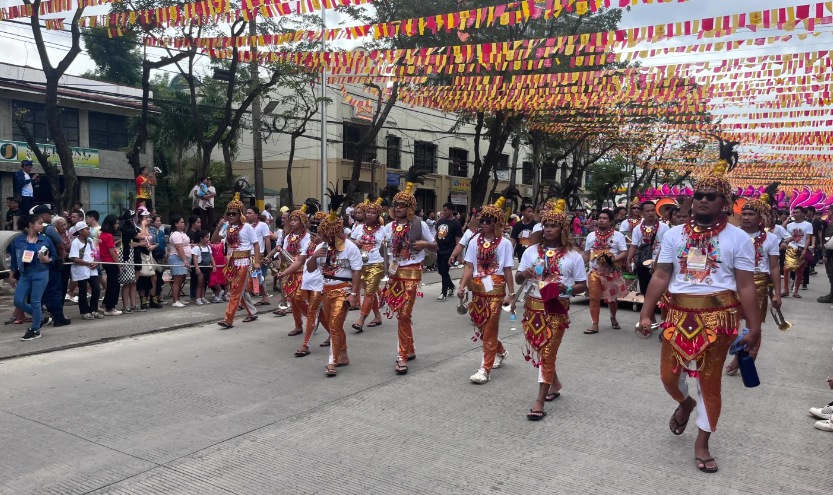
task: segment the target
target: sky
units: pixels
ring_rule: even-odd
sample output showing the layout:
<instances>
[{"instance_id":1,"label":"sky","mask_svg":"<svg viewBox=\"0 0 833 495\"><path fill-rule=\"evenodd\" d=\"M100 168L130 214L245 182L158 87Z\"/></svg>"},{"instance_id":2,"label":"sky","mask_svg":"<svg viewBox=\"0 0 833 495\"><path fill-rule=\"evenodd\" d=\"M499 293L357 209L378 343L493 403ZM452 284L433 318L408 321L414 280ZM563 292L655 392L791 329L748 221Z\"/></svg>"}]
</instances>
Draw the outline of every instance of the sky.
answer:
<instances>
[{"instance_id":1,"label":"sky","mask_svg":"<svg viewBox=\"0 0 833 495\"><path fill-rule=\"evenodd\" d=\"M624 12L620 29L674 22L798 5L809 0L800 2L784 0L690 0L684 3L667 3L639 4ZM728 52L696 54L692 55L679 54L660 56L647 60L639 60L644 66L720 60L725 58L748 57L829 49L832 45L829 30L817 39L782 43L755 48L743 47L739 50ZM0 22L0 53L13 55L2 59L10 63L35 67L42 67L32 38L31 29L24 25ZM49 31L43 29L44 37L48 45L48 52L54 65L66 52L70 43L70 33ZM639 48L654 48L703 43L693 35L653 44L641 44ZM83 51L67 72L77 75L95 68L92 61ZM720 38L720 41L787 34L778 30L760 31L756 35L747 29L742 29L737 36ZM337 24L350 25L333 12L329 12L327 24L332 27ZM105 14L110 9L107 5L85 10L85 15ZM148 48L150 59L158 59L164 52L158 49ZM0 5L5 7L18 4L23 0L0 0ZM48 18L71 17L67 12L43 17ZM712 113L738 113L738 108L717 111ZM339 46L344 49L352 48L345 42L341 42ZM792 34L802 33L804 28L797 28ZM747 119L737 119L728 122L743 122ZM503 3L503 0L495 0L495 4Z\"/></svg>"}]
</instances>

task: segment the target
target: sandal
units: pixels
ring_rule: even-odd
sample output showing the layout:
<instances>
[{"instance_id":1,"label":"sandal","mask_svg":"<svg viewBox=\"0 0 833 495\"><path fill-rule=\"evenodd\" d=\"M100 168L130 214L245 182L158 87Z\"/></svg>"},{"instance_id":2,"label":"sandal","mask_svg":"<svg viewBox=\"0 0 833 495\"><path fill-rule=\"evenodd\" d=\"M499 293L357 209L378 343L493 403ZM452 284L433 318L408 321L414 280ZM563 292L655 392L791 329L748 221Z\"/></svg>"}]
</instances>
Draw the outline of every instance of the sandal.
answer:
<instances>
[{"instance_id":1,"label":"sandal","mask_svg":"<svg viewBox=\"0 0 833 495\"><path fill-rule=\"evenodd\" d=\"M330 343L329 341L325 341L318 345L321 347L330 347Z\"/></svg>"},{"instance_id":2,"label":"sandal","mask_svg":"<svg viewBox=\"0 0 833 495\"><path fill-rule=\"evenodd\" d=\"M802 298L802 296L800 294L796 293L794 293L792 297L795 298Z\"/></svg>"},{"instance_id":3,"label":"sandal","mask_svg":"<svg viewBox=\"0 0 833 495\"><path fill-rule=\"evenodd\" d=\"M546 412L542 410L538 411L533 411L535 410L530 409L530 411L527 415L527 419L531 421L539 421L543 419L547 414Z\"/></svg>"},{"instance_id":4,"label":"sandal","mask_svg":"<svg viewBox=\"0 0 833 495\"><path fill-rule=\"evenodd\" d=\"M254 303L254 306L270 306L271 304L270 302L266 301L260 301L256 303Z\"/></svg>"},{"instance_id":5,"label":"sandal","mask_svg":"<svg viewBox=\"0 0 833 495\"><path fill-rule=\"evenodd\" d=\"M295 352L294 356L297 357L304 357L312 353L308 350L299 350Z\"/></svg>"},{"instance_id":6,"label":"sandal","mask_svg":"<svg viewBox=\"0 0 833 495\"><path fill-rule=\"evenodd\" d=\"M351 327L357 331L357 333L361 333L363 332L363 328L357 324L352 324Z\"/></svg>"},{"instance_id":7,"label":"sandal","mask_svg":"<svg viewBox=\"0 0 833 495\"><path fill-rule=\"evenodd\" d=\"M232 328L234 326L224 321L226 320L222 320L217 323L217 324L222 327L226 329Z\"/></svg>"},{"instance_id":8,"label":"sandal","mask_svg":"<svg viewBox=\"0 0 833 495\"><path fill-rule=\"evenodd\" d=\"M702 463L702 467L698 465L699 470L705 473L715 473L719 470L717 467L711 468L706 467L706 463L715 462L715 459L711 458L705 460L696 457L695 460L700 463Z\"/></svg>"},{"instance_id":9,"label":"sandal","mask_svg":"<svg viewBox=\"0 0 833 495\"><path fill-rule=\"evenodd\" d=\"M619 330L622 328L620 324L617 322L619 321L612 318L611 319L611 324L613 329L615 330Z\"/></svg>"},{"instance_id":10,"label":"sandal","mask_svg":"<svg viewBox=\"0 0 833 495\"><path fill-rule=\"evenodd\" d=\"M367 325L369 329L370 328L376 327L382 325L382 322L374 322L376 321L372 322Z\"/></svg>"},{"instance_id":11,"label":"sandal","mask_svg":"<svg viewBox=\"0 0 833 495\"><path fill-rule=\"evenodd\" d=\"M258 319L258 316L254 315L252 315L245 317L243 320L244 323L246 323L254 321Z\"/></svg>"},{"instance_id":12,"label":"sandal","mask_svg":"<svg viewBox=\"0 0 833 495\"><path fill-rule=\"evenodd\" d=\"M596 334L599 333L599 330L588 329L583 332L583 333L588 335L592 334Z\"/></svg>"},{"instance_id":13,"label":"sandal","mask_svg":"<svg viewBox=\"0 0 833 495\"><path fill-rule=\"evenodd\" d=\"M328 367L327 366L325 373L327 377L333 377L337 375L337 369L333 368L332 369Z\"/></svg>"},{"instance_id":14,"label":"sandal","mask_svg":"<svg viewBox=\"0 0 833 495\"><path fill-rule=\"evenodd\" d=\"M408 370L408 367L403 365L397 364L395 371L397 375L403 375L407 374Z\"/></svg>"},{"instance_id":15,"label":"sandal","mask_svg":"<svg viewBox=\"0 0 833 495\"><path fill-rule=\"evenodd\" d=\"M282 317L287 316L287 314L285 310L280 310L280 309L272 312L273 315L277 317Z\"/></svg>"},{"instance_id":16,"label":"sandal","mask_svg":"<svg viewBox=\"0 0 833 495\"><path fill-rule=\"evenodd\" d=\"M287 335L289 336L293 336L298 335L304 333L302 329L298 329L296 328Z\"/></svg>"},{"instance_id":17,"label":"sandal","mask_svg":"<svg viewBox=\"0 0 833 495\"><path fill-rule=\"evenodd\" d=\"M675 424L672 428L670 424L669 426L673 434L678 436L684 433L686 425L688 421L680 423L676 420L676 416L677 412L682 408L682 404L680 404L673 414L671 420ZM682 428L682 430L679 429Z\"/></svg>"},{"instance_id":18,"label":"sandal","mask_svg":"<svg viewBox=\"0 0 833 495\"><path fill-rule=\"evenodd\" d=\"M545 397L545 401L547 402L551 402L557 398L560 397L560 392L555 392L557 393L548 393Z\"/></svg>"}]
</instances>

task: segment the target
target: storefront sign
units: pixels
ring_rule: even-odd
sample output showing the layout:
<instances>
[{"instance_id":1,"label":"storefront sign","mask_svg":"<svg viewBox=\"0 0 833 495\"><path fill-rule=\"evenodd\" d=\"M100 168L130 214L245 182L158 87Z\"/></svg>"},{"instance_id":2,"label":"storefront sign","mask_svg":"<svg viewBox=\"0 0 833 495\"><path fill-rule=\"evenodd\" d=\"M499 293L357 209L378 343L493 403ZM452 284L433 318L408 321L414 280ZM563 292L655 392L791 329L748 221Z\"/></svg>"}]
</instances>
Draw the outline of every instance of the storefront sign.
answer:
<instances>
[{"instance_id":1,"label":"storefront sign","mask_svg":"<svg viewBox=\"0 0 833 495\"><path fill-rule=\"evenodd\" d=\"M450 199L453 204L458 205L466 206L468 203L468 194L462 193L450 193Z\"/></svg>"},{"instance_id":2,"label":"storefront sign","mask_svg":"<svg viewBox=\"0 0 833 495\"><path fill-rule=\"evenodd\" d=\"M387 172L386 183L388 185L392 185L399 186L401 182L402 175L398 173L394 172Z\"/></svg>"},{"instance_id":3,"label":"storefront sign","mask_svg":"<svg viewBox=\"0 0 833 495\"><path fill-rule=\"evenodd\" d=\"M453 191L461 191L466 192L471 191L471 182L467 180L454 179L452 180L451 189Z\"/></svg>"},{"instance_id":4,"label":"storefront sign","mask_svg":"<svg viewBox=\"0 0 833 495\"><path fill-rule=\"evenodd\" d=\"M497 174L498 180L508 181L510 176L510 171L508 170L497 170Z\"/></svg>"},{"instance_id":5,"label":"storefront sign","mask_svg":"<svg viewBox=\"0 0 833 495\"><path fill-rule=\"evenodd\" d=\"M374 108L370 106L363 106L351 105L353 108L354 118L360 120L371 121L373 120Z\"/></svg>"},{"instance_id":6,"label":"storefront sign","mask_svg":"<svg viewBox=\"0 0 833 495\"><path fill-rule=\"evenodd\" d=\"M24 142L4 141L0 141L0 161L5 162L18 162L28 159L37 162L34 152ZM99 168L99 151L94 149L78 148L71 148L75 167ZM49 162L60 167L60 160L54 145L46 144L37 144L43 154L45 154Z\"/></svg>"}]
</instances>

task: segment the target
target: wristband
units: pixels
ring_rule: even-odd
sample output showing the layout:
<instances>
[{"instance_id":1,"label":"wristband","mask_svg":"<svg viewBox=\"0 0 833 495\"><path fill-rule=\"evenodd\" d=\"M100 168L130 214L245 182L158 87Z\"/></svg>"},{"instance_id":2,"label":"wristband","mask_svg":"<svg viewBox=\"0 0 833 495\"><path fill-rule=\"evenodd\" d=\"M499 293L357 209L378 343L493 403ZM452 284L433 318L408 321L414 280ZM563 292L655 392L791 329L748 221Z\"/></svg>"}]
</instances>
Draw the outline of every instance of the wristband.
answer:
<instances>
[{"instance_id":1,"label":"wristband","mask_svg":"<svg viewBox=\"0 0 833 495\"><path fill-rule=\"evenodd\" d=\"M571 296L573 292L573 288L572 286L568 286L565 292L566 295Z\"/></svg>"}]
</instances>

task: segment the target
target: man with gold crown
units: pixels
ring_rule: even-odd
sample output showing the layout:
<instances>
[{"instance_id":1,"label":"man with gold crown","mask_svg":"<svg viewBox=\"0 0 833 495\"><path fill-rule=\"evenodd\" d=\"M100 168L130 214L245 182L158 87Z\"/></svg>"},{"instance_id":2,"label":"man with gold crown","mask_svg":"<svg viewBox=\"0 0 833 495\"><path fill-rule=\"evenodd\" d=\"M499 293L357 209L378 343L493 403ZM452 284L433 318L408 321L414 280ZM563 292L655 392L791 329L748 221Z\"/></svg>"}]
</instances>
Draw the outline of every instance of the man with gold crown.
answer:
<instances>
[{"instance_id":1,"label":"man with gold crown","mask_svg":"<svg viewBox=\"0 0 833 495\"><path fill-rule=\"evenodd\" d=\"M633 232L642 220L642 204L638 197L636 197L629 203L629 215L627 219L620 224L620 232L622 233L630 240Z\"/></svg>"},{"instance_id":2,"label":"man with gold crown","mask_svg":"<svg viewBox=\"0 0 833 495\"><path fill-rule=\"evenodd\" d=\"M353 243L345 241L344 224L338 212L344 200L343 196L329 189L330 211L319 227L319 234L322 240L306 264L307 271L320 271L323 277L323 310L328 322L331 338L329 361L325 372L327 377L337 376L338 367L351 364L347 353L346 335L344 329L344 324L349 308L356 304L361 282L362 259L358 247Z\"/></svg>"},{"instance_id":3,"label":"man with gold crown","mask_svg":"<svg viewBox=\"0 0 833 495\"><path fill-rule=\"evenodd\" d=\"M362 203L357 204L354 208L352 214L353 222L352 226L346 226L351 229L348 239L352 241L355 237L356 233L361 230L365 221L365 212L370 203L369 199L365 199ZM358 306L349 308L351 311L360 309L362 302L361 294L358 295Z\"/></svg>"},{"instance_id":4,"label":"man with gold crown","mask_svg":"<svg viewBox=\"0 0 833 495\"><path fill-rule=\"evenodd\" d=\"M754 279L760 311L760 321L762 325L766 319L770 287L780 284L779 247L781 239L767 230L772 224L772 210L770 201L778 190L778 182L769 185L760 198L748 201L742 207L742 220L741 229L749 235L755 248L755 270ZM725 368L728 375L733 376L738 372L738 360L736 355L731 364ZM773 294L772 306L778 310L781 306L781 292L776 288ZM760 335L754 347L749 353L755 360L762 344Z\"/></svg>"},{"instance_id":5,"label":"man with gold crown","mask_svg":"<svg viewBox=\"0 0 833 495\"><path fill-rule=\"evenodd\" d=\"M737 340L737 346L751 351L758 341L761 329L758 303L754 280L755 266L755 248L748 234L728 223L724 209L731 207L732 187L726 174L737 164L737 154L733 149L737 143L724 141L720 137L720 159L709 174L697 180L694 188L693 207L694 218L684 225L674 227L664 237L658 260L641 312L638 331L648 337L651 332L651 317L663 293L668 289L670 295L661 351L661 378L666 390L679 404L668 424L674 435L683 434L693 409L697 408L697 424L699 432L694 448L697 467L705 473L717 472L718 466L709 451L709 437L716 428L721 408L721 385L723 366L730 347ZM738 340L739 319L741 307L750 331ZM689 395L686 376L695 378L698 385L697 401Z\"/></svg>"},{"instance_id":6,"label":"man with gold crown","mask_svg":"<svg viewBox=\"0 0 833 495\"><path fill-rule=\"evenodd\" d=\"M243 297L251 270L258 271L261 267L261 253L258 244L263 240L258 238L252 226L243 220L242 214L245 210L244 206L240 199L240 189L246 183L240 180L235 186L236 191L233 200L228 203L225 222L219 222L210 240L215 243L221 240L221 229L226 225L225 234L227 263L223 270L225 276L229 284L230 297L224 319L218 322L222 328L231 328L238 307L242 305L248 314L244 322L254 321L257 312L253 305ZM254 255L254 263L251 262Z\"/></svg>"},{"instance_id":7,"label":"man with gold crown","mask_svg":"<svg viewBox=\"0 0 833 495\"><path fill-rule=\"evenodd\" d=\"M380 251L385 238L381 215L383 210L381 203L383 198L379 197L373 202L367 201L356 207L356 211L361 210L362 223L355 223L359 226L353 229L351 240L360 248L364 265L361 275L365 296L361 306L361 315L358 322L353 324L352 328L362 333L364 324L372 309L375 318L368 326L369 328L380 326L382 322L377 295L384 272L384 260Z\"/></svg>"},{"instance_id":8,"label":"man with gold crown","mask_svg":"<svg viewBox=\"0 0 833 495\"><path fill-rule=\"evenodd\" d=\"M568 314L570 298L587 290L584 261L579 251L570 229L571 221L565 213L566 201L558 200L555 205L542 213L543 236L540 243L532 245L523 253L514 282L525 285L526 296L523 329L526 342L524 351L525 359L538 369L538 396L526 417L531 421L539 421L545 417L544 404L559 397L562 386L556 374L556 356L564 334L570 323Z\"/></svg>"},{"instance_id":9,"label":"man with gold crown","mask_svg":"<svg viewBox=\"0 0 833 495\"><path fill-rule=\"evenodd\" d=\"M407 173L405 190L395 194L393 201L393 221L384 226L384 233L391 249L390 253L389 280L383 292L383 296L390 311L397 314L398 322L398 355L395 373L403 375L408 372L407 361L415 357L415 351L412 324L412 311L421 281L422 273L422 265L426 250L436 251L438 247L428 225L422 221L420 217L414 215L417 208L417 202L414 193L417 183L423 183L427 172L412 166Z\"/></svg>"},{"instance_id":10,"label":"man with gold crown","mask_svg":"<svg viewBox=\"0 0 833 495\"><path fill-rule=\"evenodd\" d=\"M492 368L500 368L508 353L498 337L502 304L511 304L515 287L512 278L512 268L514 264L512 243L501 235L506 220L503 208L507 199L512 200L520 196L517 189L510 186L501 195L495 204L484 206L481 211L479 223L481 231L472 240L465 256L466 264L457 294L460 299L464 298L467 286L474 293L468 310L475 329L475 335L472 340L482 339L483 360L480 369L469 379L476 384L484 384L490 380L490 372Z\"/></svg>"},{"instance_id":11,"label":"man with gold crown","mask_svg":"<svg viewBox=\"0 0 833 495\"><path fill-rule=\"evenodd\" d=\"M282 249L292 257L294 262L278 275L282 282L282 289L284 297L290 304L295 326L288 336L294 336L304 333L303 318L308 313L308 305L301 287L303 273L301 269L310 240L310 236L306 229L306 225L309 220L308 213L313 214L317 208L318 201L311 197L301 207L290 214L285 231L283 246L274 250ZM287 311L280 309L272 313L277 316L285 316Z\"/></svg>"}]
</instances>

